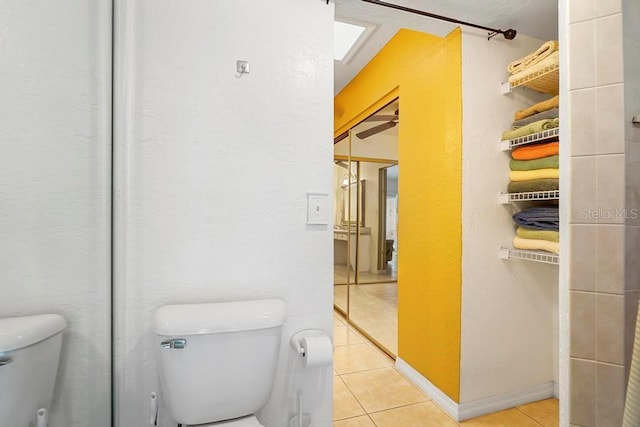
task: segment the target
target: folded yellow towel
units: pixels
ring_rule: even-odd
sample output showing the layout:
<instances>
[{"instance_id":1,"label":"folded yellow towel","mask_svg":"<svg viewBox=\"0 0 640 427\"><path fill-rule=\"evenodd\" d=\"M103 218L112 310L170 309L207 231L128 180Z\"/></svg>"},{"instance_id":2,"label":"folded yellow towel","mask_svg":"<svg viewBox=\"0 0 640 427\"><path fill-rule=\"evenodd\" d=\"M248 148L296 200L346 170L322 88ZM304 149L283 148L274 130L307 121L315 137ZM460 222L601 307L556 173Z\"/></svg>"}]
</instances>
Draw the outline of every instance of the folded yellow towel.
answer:
<instances>
[{"instance_id":1,"label":"folded yellow towel","mask_svg":"<svg viewBox=\"0 0 640 427\"><path fill-rule=\"evenodd\" d=\"M550 179L559 178L559 169L555 168L547 168L545 169L526 170L524 171L520 170L510 171L509 176L510 181L514 182L517 181L524 181L538 179Z\"/></svg>"},{"instance_id":2,"label":"folded yellow towel","mask_svg":"<svg viewBox=\"0 0 640 427\"><path fill-rule=\"evenodd\" d=\"M552 65L559 62L559 52L556 51L542 60L531 66L510 76L508 79L509 83L511 83L522 78L523 77L534 73Z\"/></svg>"},{"instance_id":3,"label":"folded yellow towel","mask_svg":"<svg viewBox=\"0 0 640 427\"><path fill-rule=\"evenodd\" d=\"M554 242L546 240L534 239L525 239L518 236L515 236L513 240L513 246L518 249L533 250L542 250L548 252L556 253L556 254L560 253L560 247L559 242Z\"/></svg>"},{"instance_id":4,"label":"folded yellow towel","mask_svg":"<svg viewBox=\"0 0 640 427\"><path fill-rule=\"evenodd\" d=\"M543 44L535 51L528 55L524 57L511 62L507 68L508 72L512 74L522 71L539 62L550 55L554 52L558 50L558 41L548 41Z\"/></svg>"},{"instance_id":5,"label":"folded yellow towel","mask_svg":"<svg viewBox=\"0 0 640 427\"><path fill-rule=\"evenodd\" d=\"M553 108L559 107L559 95L557 95L552 98L538 103L531 106L525 109L521 110L515 112L514 117L515 120L520 120L535 114L552 109Z\"/></svg>"},{"instance_id":6,"label":"folded yellow towel","mask_svg":"<svg viewBox=\"0 0 640 427\"><path fill-rule=\"evenodd\" d=\"M551 230L536 230L518 227L516 231L517 236L524 239L544 240L556 242L559 242L559 232Z\"/></svg>"}]
</instances>

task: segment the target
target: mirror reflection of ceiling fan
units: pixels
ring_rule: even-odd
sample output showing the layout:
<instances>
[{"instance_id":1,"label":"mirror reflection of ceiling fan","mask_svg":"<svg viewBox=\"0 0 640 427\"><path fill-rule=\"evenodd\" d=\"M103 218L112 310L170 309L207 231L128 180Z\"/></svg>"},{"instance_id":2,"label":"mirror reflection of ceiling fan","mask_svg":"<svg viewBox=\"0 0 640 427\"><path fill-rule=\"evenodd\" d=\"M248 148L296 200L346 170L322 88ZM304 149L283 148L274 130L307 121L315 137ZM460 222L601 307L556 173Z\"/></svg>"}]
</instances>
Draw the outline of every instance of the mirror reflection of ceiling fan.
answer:
<instances>
[{"instance_id":1,"label":"mirror reflection of ceiling fan","mask_svg":"<svg viewBox=\"0 0 640 427\"><path fill-rule=\"evenodd\" d=\"M378 115L373 115L365 119L364 122L381 121L385 121L385 123L380 124L356 134L357 138L363 139L367 138L383 131L394 127L398 124L399 118L399 110L395 110L394 115L386 115L382 114Z\"/></svg>"}]
</instances>

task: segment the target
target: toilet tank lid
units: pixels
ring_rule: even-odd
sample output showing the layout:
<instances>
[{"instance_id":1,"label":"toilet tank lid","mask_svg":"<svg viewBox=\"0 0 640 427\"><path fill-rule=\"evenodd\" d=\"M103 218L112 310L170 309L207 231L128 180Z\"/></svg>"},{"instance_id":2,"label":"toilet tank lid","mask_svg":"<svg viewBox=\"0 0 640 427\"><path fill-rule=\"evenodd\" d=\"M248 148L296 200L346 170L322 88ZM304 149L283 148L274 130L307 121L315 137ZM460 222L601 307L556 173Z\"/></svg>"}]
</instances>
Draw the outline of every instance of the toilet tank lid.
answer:
<instances>
[{"instance_id":1,"label":"toilet tank lid","mask_svg":"<svg viewBox=\"0 0 640 427\"><path fill-rule=\"evenodd\" d=\"M6 352L20 349L40 342L48 338L65 329L67 325L65 318L57 314L40 314L42 315L23 316L0 319L0 352Z\"/></svg>"},{"instance_id":2,"label":"toilet tank lid","mask_svg":"<svg viewBox=\"0 0 640 427\"><path fill-rule=\"evenodd\" d=\"M164 336L185 335L196 335L271 328L278 327L284 323L286 316L286 306L284 302L278 299L265 299L261 300L237 301L210 303L171 305L163 306L155 312L154 329L156 334Z\"/></svg>"}]
</instances>

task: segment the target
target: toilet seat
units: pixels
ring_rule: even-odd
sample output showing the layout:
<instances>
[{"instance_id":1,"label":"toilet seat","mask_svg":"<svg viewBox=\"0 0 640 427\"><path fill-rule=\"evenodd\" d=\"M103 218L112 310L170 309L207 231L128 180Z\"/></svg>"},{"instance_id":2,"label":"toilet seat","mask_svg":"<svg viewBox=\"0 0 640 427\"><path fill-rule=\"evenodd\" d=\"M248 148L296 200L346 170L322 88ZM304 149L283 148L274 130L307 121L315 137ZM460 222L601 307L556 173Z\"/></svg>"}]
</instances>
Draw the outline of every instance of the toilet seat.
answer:
<instances>
[{"instance_id":1,"label":"toilet seat","mask_svg":"<svg viewBox=\"0 0 640 427\"><path fill-rule=\"evenodd\" d=\"M218 422L209 424L200 424L192 427L264 427L257 419L254 415L250 415L250 416L223 421Z\"/></svg>"}]
</instances>

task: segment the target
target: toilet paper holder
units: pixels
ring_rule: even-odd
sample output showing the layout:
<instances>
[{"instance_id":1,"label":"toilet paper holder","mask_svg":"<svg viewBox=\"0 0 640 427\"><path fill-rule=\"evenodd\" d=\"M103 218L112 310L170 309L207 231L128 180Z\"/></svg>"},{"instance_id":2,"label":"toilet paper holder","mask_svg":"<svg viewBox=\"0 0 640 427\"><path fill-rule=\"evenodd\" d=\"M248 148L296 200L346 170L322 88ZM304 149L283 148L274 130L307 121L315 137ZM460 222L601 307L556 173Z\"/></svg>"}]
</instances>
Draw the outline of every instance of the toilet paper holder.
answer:
<instances>
[{"instance_id":1,"label":"toilet paper holder","mask_svg":"<svg viewBox=\"0 0 640 427\"><path fill-rule=\"evenodd\" d=\"M325 331L318 329L306 329L298 332L293 335L290 340L290 344L297 354L304 358L307 356L304 348L301 343L303 338L318 337L329 336Z\"/></svg>"}]
</instances>

